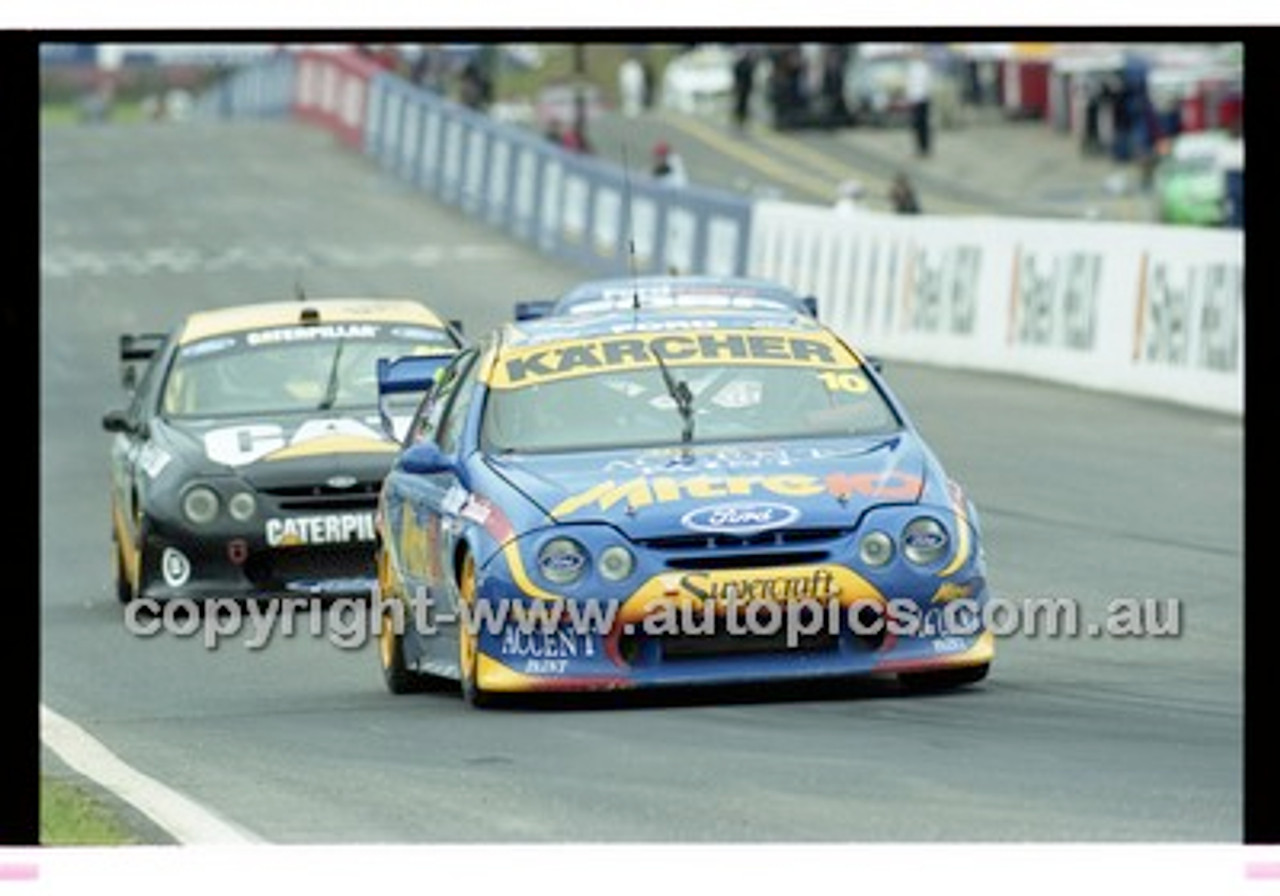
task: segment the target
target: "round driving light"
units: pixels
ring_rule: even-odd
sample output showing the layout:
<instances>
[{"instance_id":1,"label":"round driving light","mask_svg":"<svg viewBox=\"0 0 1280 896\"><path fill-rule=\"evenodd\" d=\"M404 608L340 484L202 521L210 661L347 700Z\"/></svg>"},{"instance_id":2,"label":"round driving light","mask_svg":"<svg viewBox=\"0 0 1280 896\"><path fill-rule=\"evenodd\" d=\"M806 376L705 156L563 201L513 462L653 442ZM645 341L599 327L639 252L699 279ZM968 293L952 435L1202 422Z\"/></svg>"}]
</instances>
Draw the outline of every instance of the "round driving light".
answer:
<instances>
[{"instance_id":1,"label":"round driving light","mask_svg":"<svg viewBox=\"0 0 1280 896\"><path fill-rule=\"evenodd\" d=\"M558 585L568 585L577 581L585 574L588 558L585 549L575 541L567 538L555 538L545 544L539 552L538 565L544 577L551 582Z\"/></svg>"},{"instance_id":2,"label":"round driving light","mask_svg":"<svg viewBox=\"0 0 1280 896\"><path fill-rule=\"evenodd\" d=\"M606 579L612 581L620 581L630 575L634 568L634 557L630 550L620 545L616 545L606 548L599 556L599 567L601 575Z\"/></svg>"},{"instance_id":3,"label":"round driving light","mask_svg":"<svg viewBox=\"0 0 1280 896\"><path fill-rule=\"evenodd\" d=\"M892 559L894 551L894 544L891 537L882 531L873 531L864 536L859 545L859 557L864 564L874 567L882 566Z\"/></svg>"},{"instance_id":4,"label":"round driving light","mask_svg":"<svg viewBox=\"0 0 1280 896\"><path fill-rule=\"evenodd\" d=\"M945 529L936 519L925 517L913 519L904 529L902 535L903 552L909 561L918 565L928 565L939 561L946 555L949 545L949 538Z\"/></svg>"},{"instance_id":5,"label":"round driving light","mask_svg":"<svg viewBox=\"0 0 1280 896\"><path fill-rule=\"evenodd\" d=\"M248 520L253 516L256 509L256 500L251 493L242 491L232 496L228 503L228 510L231 516L237 521L244 522Z\"/></svg>"},{"instance_id":6,"label":"round driving light","mask_svg":"<svg viewBox=\"0 0 1280 896\"><path fill-rule=\"evenodd\" d=\"M219 507L219 500L217 494L210 488L206 486L195 486L186 492L182 499L182 512L190 522L197 525L209 524L216 517Z\"/></svg>"}]
</instances>

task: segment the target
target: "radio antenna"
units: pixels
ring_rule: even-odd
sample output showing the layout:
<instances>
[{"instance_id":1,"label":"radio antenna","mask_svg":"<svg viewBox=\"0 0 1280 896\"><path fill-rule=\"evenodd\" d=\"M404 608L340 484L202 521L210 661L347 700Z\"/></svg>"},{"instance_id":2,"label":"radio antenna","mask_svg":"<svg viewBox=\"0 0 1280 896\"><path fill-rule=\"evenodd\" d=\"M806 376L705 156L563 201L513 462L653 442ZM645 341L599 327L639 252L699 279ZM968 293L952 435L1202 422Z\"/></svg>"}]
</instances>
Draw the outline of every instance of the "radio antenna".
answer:
<instances>
[{"instance_id":1,"label":"radio antenna","mask_svg":"<svg viewBox=\"0 0 1280 896\"><path fill-rule=\"evenodd\" d=\"M623 167L624 185L625 221L627 240L628 270L632 280L633 292L632 306L633 314L633 326L638 322L636 317L640 307L640 300L637 281L634 229L632 214L632 195L629 158L625 141L621 147Z\"/></svg>"}]
</instances>

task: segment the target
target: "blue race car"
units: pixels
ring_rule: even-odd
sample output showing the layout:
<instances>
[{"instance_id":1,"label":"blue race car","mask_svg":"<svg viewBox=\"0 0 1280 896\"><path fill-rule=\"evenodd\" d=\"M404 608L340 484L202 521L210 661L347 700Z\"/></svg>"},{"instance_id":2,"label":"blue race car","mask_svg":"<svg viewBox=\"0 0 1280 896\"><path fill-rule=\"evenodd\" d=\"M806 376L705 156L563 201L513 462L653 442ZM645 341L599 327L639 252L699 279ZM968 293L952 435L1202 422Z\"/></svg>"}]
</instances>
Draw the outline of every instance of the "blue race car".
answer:
<instances>
[{"instance_id":1,"label":"blue race car","mask_svg":"<svg viewBox=\"0 0 1280 896\"><path fill-rule=\"evenodd\" d=\"M647 275L638 277L612 278L589 281L578 285L556 300L535 299L516 302L514 318L518 321L568 314L586 314L637 307L652 309L680 309L703 308L804 313L815 318L819 315L816 297L799 295L779 283L757 278L702 275Z\"/></svg>"},{"instance_id":2,"label":"blue race car","mask_svg":"<svg viewBox=\"0 0 1280 896\"><path fill-rule=\"evenodd\" d=\"M400 694L455 678L473 705L499 693L709 684L889 673L913 687L950 687L982 680L994 655L994 638L983 625L988 596L978 520L973 506L943 469L877 371L829 329L805 313L695 309L611 310L509 324L466 348L439 373L411 422L378 499L377 549L380 661L389 690ZM380 368L383 392L420 387L406 358Z\"/></svg>"}]
</instances>

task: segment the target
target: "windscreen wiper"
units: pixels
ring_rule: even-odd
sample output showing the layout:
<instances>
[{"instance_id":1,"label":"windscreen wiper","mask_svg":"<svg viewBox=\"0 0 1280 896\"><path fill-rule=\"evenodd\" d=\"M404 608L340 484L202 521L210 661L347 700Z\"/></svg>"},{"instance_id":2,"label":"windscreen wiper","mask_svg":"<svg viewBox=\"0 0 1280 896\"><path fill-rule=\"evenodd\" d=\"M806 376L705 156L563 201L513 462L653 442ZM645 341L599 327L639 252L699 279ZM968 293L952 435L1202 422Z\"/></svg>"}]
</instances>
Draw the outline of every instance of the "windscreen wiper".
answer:
<instances>
[{"instance_id":1,"label":"windscreen wiper","mask_svg":"<svg viewBox=\"0 0 1280 896\"><path fill-rule=\"evenodd\" d=\"M318 406L318 410L328 410L332 408L336 401L339 384L339 365L345 343L344 339L339 339L331 363L325 393Z\"/></svg>"},{"instance_id":2,"label":"windscreen wiper","mask_svg":"<svg viewBox=\"0 0 1280 896\"><path fill-rule=\"evenodd\" d=\"M673 400L683 420L682 442L689 443L693 440L694 423L693 396L689 386L685 380L676 381L670 372L660 354L651 347L650 351L655 359L660 370L669 395Z\"/></svg>"}]
</instances>

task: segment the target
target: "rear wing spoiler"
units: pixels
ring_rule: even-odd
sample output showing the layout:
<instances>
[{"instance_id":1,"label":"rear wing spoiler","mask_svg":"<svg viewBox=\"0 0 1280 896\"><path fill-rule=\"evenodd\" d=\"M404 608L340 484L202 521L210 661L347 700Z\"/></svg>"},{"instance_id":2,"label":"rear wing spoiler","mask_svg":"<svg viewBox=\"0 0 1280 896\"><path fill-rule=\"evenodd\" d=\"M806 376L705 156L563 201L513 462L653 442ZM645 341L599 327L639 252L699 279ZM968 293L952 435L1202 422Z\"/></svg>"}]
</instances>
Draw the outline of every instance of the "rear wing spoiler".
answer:
<instances>
[{"instance_id":1,"label":"rear wing spoiler","mask_svg":"<svg viewBox=\"0 0 1280 896\"><path fill-rule=\"evenodd\" d=\"M144 368L163 346L167 338L167 333L141 333L139 334L120 334L119 339L119 359L121 366L121 382L124 388L132 390L137 383L137 367L140 363Z\"/></svg>"},{"instance_id":2,"label":"rear wing spoiler","mask_svg":"<svg viewBox=\"0 0 1280 896\"><path fill-rule=\"evenodd\" d=\"M403 437L404 431L396 426L397 420L392 416L389 399L393 396L428 392L433 387L437 374L454 358L453 354L437 355L412 355L395 358L378 358L376 366L379 416L384 433L399 442ZM402 420L407 427L408 421Z\"/></svg>"}]
</instances>

